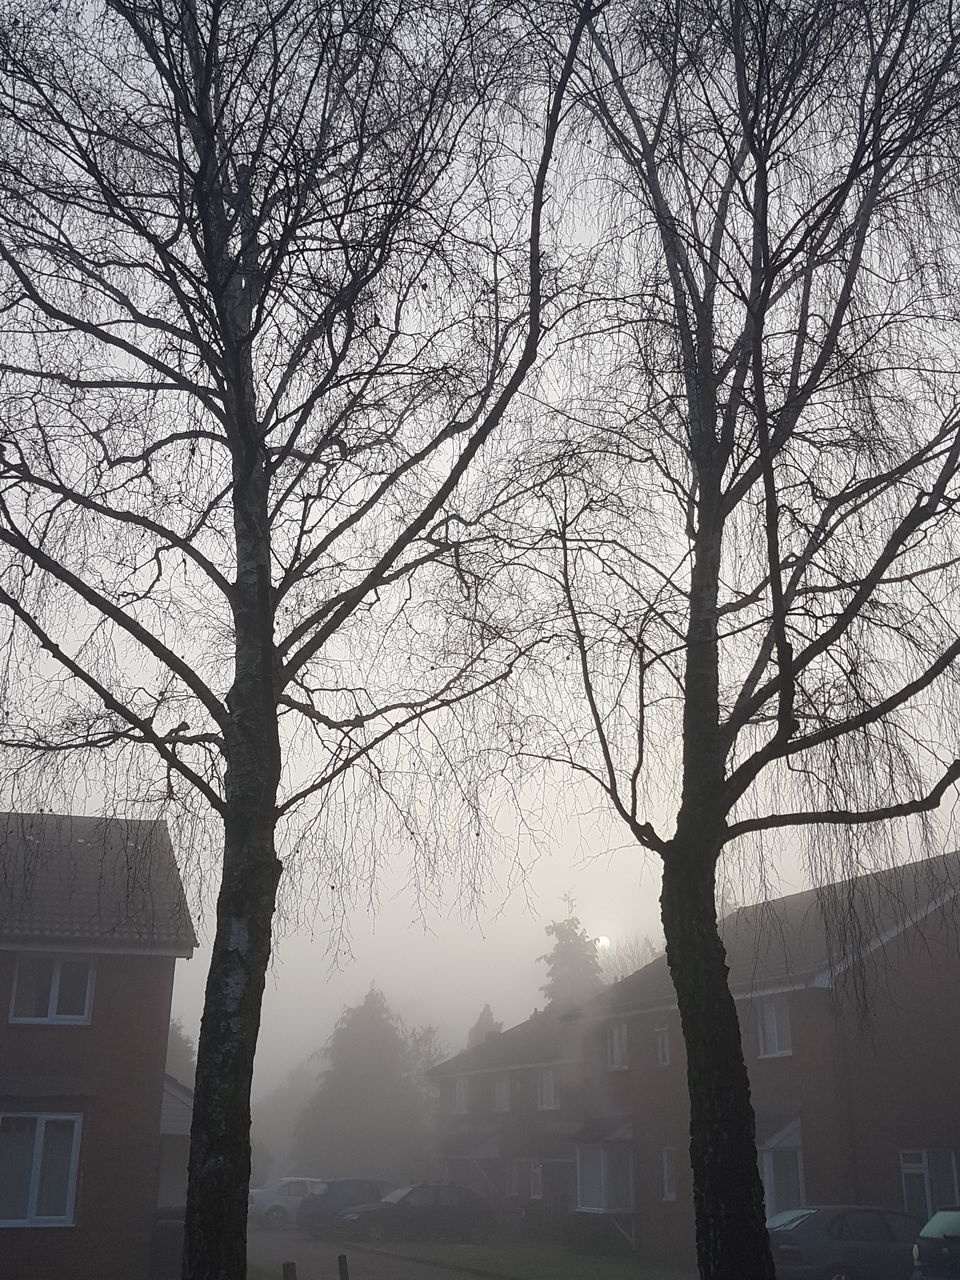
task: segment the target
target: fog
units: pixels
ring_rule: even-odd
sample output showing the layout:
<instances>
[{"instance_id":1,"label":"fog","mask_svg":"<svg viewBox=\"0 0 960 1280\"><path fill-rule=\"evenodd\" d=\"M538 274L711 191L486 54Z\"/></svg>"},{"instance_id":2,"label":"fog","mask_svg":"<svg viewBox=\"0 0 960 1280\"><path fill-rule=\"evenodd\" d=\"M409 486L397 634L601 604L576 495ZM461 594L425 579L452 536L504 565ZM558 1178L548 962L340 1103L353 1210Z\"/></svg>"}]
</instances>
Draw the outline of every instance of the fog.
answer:
<instances>
[{"instance_id":1,"label":"fog","mask_svg":"<svg viewBox=\"0 0 960 1280\"><path fill-rule=\"evenodd\" d=\"M343 1009L358 1004L372 985L382 990L393 1012L409 1026L436 1025L442 1046L451 1055L460 1051L483 1006L488 1002L497 1021L510 1028L544 1005L545 966L538 959L551 949L544 927L568 914L568 900L590 936L617 941L640 935L662 945L659 915L660 869L657 857L616 841L616 830L590 811L586 792L580 817L565 810L555 829L513 857L494 860L473 909L461 907L461 884L452 874L437 883L430 902L412 887L402 856L392 859L380 881L369 886L368 904L356 906L345 919L283 926L282 917L297 916L296 886L281 887L281 910L265 992L252 1098L255 1103L284 1084L290 1072L302 1064L318 1074L323 1064L312 1056L322 1049ZM786 839L761 870L753 863L727 864L720 876L731 899L739 904L794 891L810 883L797 842ZM213 900L204 903L197 930L201 945L189 962L178 963L172 1012L194 1041L198 1032L214 917ZM349 954L334 955L341 925L349 945Z\"/></svg>"},{"instance_id":2,"label":"fog","mask_svg":"<svg viewBox=\"0 0 960 1280\"><path fill-rule=\"evenodd\" d=\"M393 1011L408 1024L436 1024L445 1049L457 1053L484 1004L489 1002L497 1020L509 1027L543 1005L544 965L536 960L549 949L545 925L566 915L565 895L573 899L577 914L590 935L614 940L638 933L659 940L659 871L655 859L635 849L606 849L606 832L596 828L591 849L588 830L573 843L559 837L520 870L504 863L493 869L498 878L487 885L479 909L468 913L457 906L458 886L451 878L437 886L437 901L425 905L408 883L402 859L397 858L377 888L377 906L357 907L346 922L352 955L337 965L331 960L331 933L321 920L313 928L287 932L276 941L265 993L253 1095L255 1100L283 1084L289 1071L323 1046L343 1008L357 1003L373 983L383 991ZM199 924L200 947L190 961L178 965L172 1013L194 1039L198 1030L213 918L212 903Z\"/></svg>"}]
</instances>

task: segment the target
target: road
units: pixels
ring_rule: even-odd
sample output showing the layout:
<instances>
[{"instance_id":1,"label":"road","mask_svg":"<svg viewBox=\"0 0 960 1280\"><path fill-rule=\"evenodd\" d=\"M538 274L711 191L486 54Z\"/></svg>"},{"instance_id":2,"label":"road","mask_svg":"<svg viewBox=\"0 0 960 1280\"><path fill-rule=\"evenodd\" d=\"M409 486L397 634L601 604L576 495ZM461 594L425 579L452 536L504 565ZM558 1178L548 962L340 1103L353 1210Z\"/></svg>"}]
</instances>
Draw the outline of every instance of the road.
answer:
<instances>
[{"instance_id":1,"label":"road","mask_svg":"<svg viewBox=\"0 0 960 1280\"><path fill-rule=\"evenodd\" d=\"M281 1280L281 1268L284 1261L295 1261L297 1265L297 1280L338 1280L338 1254L345 1253L348 1259L349 1280L466 1280L468 1273L456 1269L417 1262L404 1258L366 1251L348 1243L335 1243L312 1240L296 1229L274 1230L263 1228L248 1233L248 1259L250 1264L266 1269L270 1280Z\"/></svg>"}]
</instances>

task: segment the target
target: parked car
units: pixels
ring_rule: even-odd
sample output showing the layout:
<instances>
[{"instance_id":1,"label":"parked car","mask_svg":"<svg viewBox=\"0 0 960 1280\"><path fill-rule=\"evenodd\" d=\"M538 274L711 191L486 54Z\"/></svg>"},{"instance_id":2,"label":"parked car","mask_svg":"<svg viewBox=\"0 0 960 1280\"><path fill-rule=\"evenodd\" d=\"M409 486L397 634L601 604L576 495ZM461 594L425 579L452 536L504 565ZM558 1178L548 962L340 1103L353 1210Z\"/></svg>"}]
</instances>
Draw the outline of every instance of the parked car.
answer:
<instances>
[{"instance_id":1,"label":"parked car","mask_svg":"<svg viewBox=\"0 0 960 1280\"><path fill-rule=\"evenodd\" d=\"M276 1228L295 1221L300 1203L304 1197L325 1186L325 1179L289 1176L271 1183L262 1188L252 1188L249 1194L248 1211L252 1221L263 1222Z\"/></svg>"},{"instance_id":2,"label":"parked car","mask_svg":"<svg viewBox=\"0 0 960 1280\"><path fill-rule=\"evenodd\" d=\"M342 1233L359 1239L412 1238L483 1239L495 1224L493 1210L483 1198L468 1189L453 1185L421 1183L398 1188L386 1195L380 1202L354 1206L338 1214L337 1227Z\"/></svg>"},{"instance_id":3,"label":"parked car","mask_svg":"<svg viewBox=\"0 0 960 1280\"><path fill-rule=\"evenodd\" d=\"M949 1277L960 1277L960 1205L939 1209L921 1229L913 1249L914 1272L912 1280L944 1280Z\"/></svg>"},{"instance_id":4,"label":"parked car","mask_svg":"<svg viewBox=\"0 0 960 1280\"><path fill-rule=\"evenodd\" d=\"M297 1225L311 1235L318 1238L330 1233L338 1214L351 1207L379 1202L383 1196L394 1190L395 1184L377 1179L338 1179L328 1180L301 1201L297 1213Z\"/></svg>"},{"instance_id":5,"label":"parked car","mask_svg":"<svg viewBox=\"0 0 960 1280\"><path fill-rule=\"evenodd\" d=\"M913 1243L918 1227L917 1221L905 1213L880 1207L848 1206L799 1207L776 1215L767 1222L778 1280L911 1280Z\"/></svg>"}]
</instances>

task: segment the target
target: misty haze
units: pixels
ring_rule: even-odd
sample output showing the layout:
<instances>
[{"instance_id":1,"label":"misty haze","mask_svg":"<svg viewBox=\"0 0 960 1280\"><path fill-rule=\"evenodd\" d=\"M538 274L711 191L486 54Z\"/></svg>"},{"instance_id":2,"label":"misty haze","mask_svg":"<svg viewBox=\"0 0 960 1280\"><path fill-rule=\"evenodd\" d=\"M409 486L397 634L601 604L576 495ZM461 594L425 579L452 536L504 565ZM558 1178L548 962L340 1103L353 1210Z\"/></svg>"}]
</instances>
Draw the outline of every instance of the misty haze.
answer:
<instances>
[{"instance_id":1,"label":"misty haze","mask_svg":"<svg viewBox=\"0 0 960 1280\"><path fill-rule=\"evenodd\" d=\"M960 771L960 12L945 0L12 0L0 18L0 1280L401 1280L478 1275L518 1280L960 1280L960 860L955 819Z\"/></svg>"}]
</instances>

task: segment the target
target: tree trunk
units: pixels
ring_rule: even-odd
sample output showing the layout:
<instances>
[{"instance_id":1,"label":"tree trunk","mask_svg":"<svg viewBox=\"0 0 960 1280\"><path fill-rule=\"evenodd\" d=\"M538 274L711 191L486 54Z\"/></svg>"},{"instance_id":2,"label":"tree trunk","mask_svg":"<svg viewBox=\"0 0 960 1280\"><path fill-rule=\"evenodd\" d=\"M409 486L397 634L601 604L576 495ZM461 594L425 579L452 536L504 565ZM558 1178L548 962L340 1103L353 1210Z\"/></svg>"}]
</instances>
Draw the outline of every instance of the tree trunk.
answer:
<instances>
[{"instance_id":1,"label":"tree trunk","mask_svg":"<svg viewBox=\"0 0 960 1280\"><path fill-rule=\"evenodd\" d=\"M218 900L216 933L207 982L198 1051L188 1190L183 1276L187 1280L245 1280L247 1208L250 1167L250 1086L271 937L271 924L280 868L274 849L274 812L255 821L249 813L228 814L225 826L223 882Z\"/></svg>"},{"instance_id":2,"label":"tree trunk","mask_svg":"<svg viewBox=\"0 0 960 1280\"><path fill-rule=\"evenodd\" d=\"M234 444L233 495L237 574L232 597L234 632L234 675L226 701L229 717L224 729L224 862L217 908L216 933L207 981L198 1050L187 1203L183 1280L246 1280L246 1238L250 1167L250 1090L281 865L276 855L275 835L281 756L277 710L277 659L274 636L274 606L270 572L268 488L248 346L237 343L235 396L229 407Z\"/></svg>"},{"instance_id":3,"label":"tree trunk","mask_svg":"<svg viewBox=\"0 0 960 1280\"><path fill-rule=\"evenodd\" d=\"M715 902L715 854L702 845L692 848L674 841L665 854L661 906L669 969L675 987L687 1056L687 1073L690 1104L690 1154L693 1176L697 1254L702 1280L773 1280L774 1272L765 1222L763 1191L756 1158L754 1118L736 1008L728 986L726 956L718 929Z\"/></svg>"}]
</instances>

